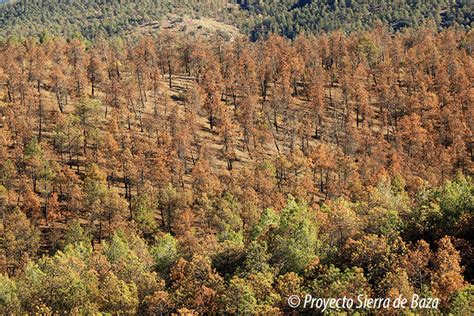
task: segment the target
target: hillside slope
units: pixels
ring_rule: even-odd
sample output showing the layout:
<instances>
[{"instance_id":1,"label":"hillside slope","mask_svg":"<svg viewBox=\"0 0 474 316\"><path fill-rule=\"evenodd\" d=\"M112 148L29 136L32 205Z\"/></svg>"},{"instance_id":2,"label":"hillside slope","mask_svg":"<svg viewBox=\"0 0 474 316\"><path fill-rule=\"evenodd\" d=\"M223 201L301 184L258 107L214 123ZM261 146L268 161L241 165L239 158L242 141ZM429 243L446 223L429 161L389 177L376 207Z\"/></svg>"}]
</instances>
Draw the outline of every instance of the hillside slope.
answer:
<instances>
[{"instance_id":1,"label":"hillside slope","mask_svg":"<svg viewBox=\"0 0 474 316\"><path fill-rule=\"evenodd\" d=\"M200 1L192 0L180 1L172 0L158 1L154 0L136 1L102 1L98 0L62 2L54 0L44 1L17 1L0 6L0 37L40 35L44 32L71 37L81 34L86 38L93 39L100 35L110 36L135 33L135 29L144 24L158 22L170 14L192 18L210 18L226 24L231 24L256 39L271 32L280 34L292 38L302 32L316 32L340 29L347 31L366 30L381 22L395 31L405 27L431 24L440 28L458 25L467 28L472 28L473 12L472 0L450 1L446 0L428 1L394 1L378 0L374 1L296 0L272 1L238 0L210 0Z\"/></svg>"},{"instance_id":2,"label":"hillside slope","mask_svg":"<svg viewBox=\"0 0 474 316\"><path fill-rule=\"evenodd\" d=\"M229 5L227 0L183 1L166 0L162 1L149 0L141 1L123 1L119 3L115 1L84 1L62 2L51 0L38 2L34 1L20 1L2 6L0 10L0 37L40 35L45 32L66 37L73 37L79 34L89 39L95 38L100 35L111 36L127 33L139 26L152 21L159 21L168 14L172 14L197 18L206 17L222 21L226 21L228 15L239 16L231 11L239 10L237 6Z\"/></svg>"},{"instance_id":3,"label":"hillside slope","mask_svg":"<svg viewBox=\"0 0 474 316\"><path fill-rule=\"evenodd\" d=\"M340 29L348 31L354 31L368 29L380 22L395 30L411 26L418 26L432 23L438 27L446 27L458 25L468 28L472 27L473 15L473 6L471 0L449 1L445 0L427 1L410 1L406 0L396 1L378 0L374 1L352 0L345 1L329 0L286 0L270 1L236 0L242 8L250 13L254 20L247 24L247 30L253 38L257 38L269 32L278 33L293 38L301 32L316 32Z\"/></svg>"},{"instance_id":4,"label":"hillside slope","mask_svg":"<svg viewBox=\"0 0 474 316\"><path fill-rule=\"evenodd\" d=\"M461 29L411 28L395 33L378 26L369 31L304 34L293 40L273 34L255 42L239 36L238 27L255 39L274 30L292 38L299 32L342 28L349 31L369 28L380 20L391 25L392 30L433 20L437 26L448 26L441 17L458 8L465 18L460 0L452 7L434 1L283 1L259 0L234 3L222 0L191 1L33 0L0 6L0 36L43 35L39 38L0 40L0 307L0 315L103 315L268 315L325 314L325 310L296 308L291 299L308 292L318 298L393 298L428 297L440 302L438 311L410 305L410 314L474 315L474 181L474 31ZM399 309L376 310L328 306L327 313L394 314L406 312ZM399 25L399 19L407 16L410 20Z\"/></svg>"}]
</instances>

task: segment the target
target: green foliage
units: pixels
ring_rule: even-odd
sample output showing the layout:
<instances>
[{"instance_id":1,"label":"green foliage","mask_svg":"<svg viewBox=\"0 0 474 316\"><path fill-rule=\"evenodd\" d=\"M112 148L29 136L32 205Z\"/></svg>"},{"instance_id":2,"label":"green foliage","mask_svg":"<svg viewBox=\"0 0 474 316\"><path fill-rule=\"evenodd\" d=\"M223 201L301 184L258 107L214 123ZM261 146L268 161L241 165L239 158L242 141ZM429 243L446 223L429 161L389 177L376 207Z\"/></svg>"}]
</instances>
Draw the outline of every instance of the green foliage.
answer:
<instances>
[{"instance_id":1,"label":"green foliage","mask_svg":"<svg viewBox=\"0 0 474 316\"><path fill-rule=\"evenodd\" d=\"M82 227L78 221L75 221L68 224L64 237L64 243L65 245L72 244L77 244L81 243L86 244L90 244L91 240L91 237L89 233Z\"/></svg>"},{"instance_id":2,"label":"green foliage","mask_svg":"<svg viewBox=\"0 0 474 316\"><path fill-rule=\"evenodd\" d=\"M23 153L27 171L33 180L33 186L36 191L36 180L50 180L54 175L50 167L49 161L46 158L43 150L38 142L37 137L32 137L26 145L25 145Z\"/></svg>"},{"instance_id":3,"label":"green foliage","mask_svg":"<svg viewBox=\"0 0 474 316\"><path fill-rule=\"evenodd\" d=\"M74 110L73 115L77 117L77 120L72 119L72 123L79 125L77 126L82 132L81 138L83 143L82 146L83 153L86 154L88 148L91 144L94 145L99 142L99 135L98 131L100 122L101 112L101 103L99 100L82 97L79 101L74 104Z\"/></svg>"},{"instance_id":4,"label":"green foliage","mask_svg":"<svg viewBox=\"0 0 474 316\"><path fill-rule=\"evenodd\" d=\"M132 197L132 207L131 205L134 220L139 224L142 230L146 232L150 232L154 231L157 227L154 209L155 211L153 200L145 193Z\"/></svg>"},{"instance_id":5,"label":"green foliage","mask_svg":"<svg viewBox=\"0 0 474 316\"><path fill-rule=\"evenodd\" d=\"M25 145L24 152L24 156L25 160L29 160L34 159L38 157L42 158L44 154L42 149L38 142L37 138L36 137L32 137L30 141Z\"/></svg>"},{"instance_id":6,"label":"green foliage","mask_svg":"<svg viewBox=\"0 0 474 316\"><path fill-rule=\"evenodd\" d=\"M463 223L474 217L474 185L471 177L467 177L459 174L452 180L447 182L439 188L435 189L426 189L418 193L418 206L412 211L406 225L408 234L419 236L433 240L440 238L447 234L453 236L462 237L466 237L470 234L469 229Z\"/></svg>"},{"instance_id":7,"label":"green foliage","mask_svg":"<svg viewBox=\"0 0 474 316\"><path fill-rule=\"evenodd\" d=\"M170 269L175 262L178 258L178 241L174 237L169 234L167 234L157 239L156 243L152 246L151 250L151 254L153 257L155 263L155 267L157 272L164 276L168 274Z\"/></svg>"},{"instance_id":8,"label":"green foliage","mask_svg":"<svg viewBox=\"0 0 474 316\"><path fill-rule=\"evenodd\" d=\"M84 181L84 192L86 195L85 200L85 204L87 208L91 211L96 208L99 208L101 203L105 196L107 191L107 188L105 184L105 175L100 169L97 165L93 165L88 168Z\"/></svg>"},{"instance_id":9,"label":"green foliage","mask_svg":"<svg viewBox=\"0 0 474 316\"><path fill-rule=\"evenodd\" d=\"M331 265L329 267L321 265L305 272L315 276L315 279L311 282L310 287L314 296L321 297L342 297L345 295L354 299L360 294L370 295L370 287L368 281L364 275L364 271L360 268L349 268L342 271L338 268Z\"/></svg>"},{"instance_id":10,"label":"green foliage","mask_svg":"<svg viewBox=\"0 0 474 316\"><path fill-rule=\"evenodd\" d=\"M361 39L360 37L359 43L357 48L357 52L365 58L370 66L372 67L376 65L376 62L379 57L380 51L380 50L376 45L370 38L366 37L362 37Z\"/></svg>"},{"instance_id":11,"label":"green foliage","mask_svg":"<svg viewBox=\"0 0 474 316\"><path fill-rule=\"evenodd\" d=\"M472 178L463 176L462 174L458 174L453 181L449 181L439 190L434 193L435 198L439 201L440 207L447 225L453 224L457 220L458 220L463 213L467 213L474 214L474 186Z\"/></svg>"},{"instance_id":12,"label":"green foliage","mask_svg":"<svg viewBox=\"0 0 474 316\"><path fill-rule=\"evenodd\" d=\"M263 210L259 222L254 227L251 235L253 240L254 239L255 239L266 234L271 230L277 227L280 220L279 216L271 209L266 208L268 209Z\"/></svg>"},{"instance_id":13,"label":"green foliage","mask_svg":"<svg viewBox=\"0 0 474 316\"><path fill-rule=\"evenodd\" d=\"M15 208L13 212L5 216L4 227L4 234L1 245L4 254L5 254L8 264L10 265L15 269L23 267L29 260L35 257L39 248L40 238L39 230L32 226L26 215L17 208Z\"/></svg>"},{"instance_id":14,"label":"green foliage","mask_svg":"<svg viewBox=\"0 0 474 316\"><path fill-rule=\"evenodd\" d=\"M92 312L97 310L96 304L98 292L98 280L96 275L92 271L88 269L88 261L92 253L92 249L79 243L78 245L66 247L64 252L60 251L53 257L47 257L40 259L37 263L28 265L26 269L25 274L20 281L21 287L23 303L27 310L33 311L43 303L54 311L61 312Z\"/></svg>"},{"instance_id":15,"label":"green foliage","mask_svg":"<svg viewBox=\"0 0 474 316\"><path fill-rule=\"evenodd\" d=\"M397 210L389 210L382 208L375 207L377 208L371 208L367 213L367 222L365 231L370 234L383 235L387 236L394 237L398 235L400 231L402 223Z\"/></svg>"},{"instance_id":16,"label":"green foliage","mask_svg":"<svg viewBox=\"0 0 474 316\"><path fill-rule=\"evenodd\" d=\"M219 249L216 253L212 258L213 265L219 273L225 277L230 277L236 273L236 270L241 266L244 255L245 244L243 238L242 233L238 232L239 233L231 233L225 241L219 243Z\"/></svg>"},{"instance_id":17,"label":"green foliage","mask_svg":"<svg viewBox=\"0 0 474 316\"><path fill-rule=\"evenodd\" d=\"M98 100L86 98L82 98L77 102L75 103L74 108L74 114L80 119L80 124L84 127L92 126L96 123L99 118L99 116L101 105L100 101Z\"/></svg>"},{"instance_id":18,"label":"green foliage","mask_svg":"<svg viewBox=\"0 0 474 316\"><path fill-rule=\"evenodd\" d=\"M222 12L228 1L223 0L213 1L182 1L177 4L175 0L156 1L152 0L115 2L111 1L77 1L60 3L51 0L42 2L26 1L15 1L10 4L0 6L0 37L15 35L25 36L32 35L40 35L44 38L43 34L64 35L69 38L81 36L90 39L105 35L110 36L121 35L142 24L155 20L160 20L167 14L187 14L198 17L215 15Z\"/></svg>"},{"instance_id":19,"label":"green foliage","mask_svg":"<svg viewBox=\"0 0 474 316\"><path fill-rule=\"evenodd\" d=\"M391 27L394 31L409 26L418 26L432 22L439 27L448 27L454 25L460 25L467 28L472 26L472 7L469 0L461 0L454 2L448 0L434 1L390 1L380 0L368 2L359 0L345 1L325 1L321 0L309 1L298 0L266 1L233 0L203 1L190 0L177 2L172 0L160 1L149 0L143 1L108 2L94 1L79 1L60 3L51 0L38 3L33 1L15 1L0 7L0 38L14 35L25 36L31 35L40 37L43 42L50 34L57 35L62 34L69 38L83 37L89 39L105 36L114 36L126 34L135 28L148 22L161 20L166 14L190 15L194 17L210 17L231 23L244 30L255 40L271 32L281 34L294 39L301 32L308 33L341 29L349 31L363 30L374 27L379 21ZM237 3L241 9L235 9L228 4Z\"/></svg>"},{"instance_id":20,"label":"green foliage","mask_svg":"<svg viewBox=\"0 0 474 316\"><path fill-rule=\"evenodd\" d=\"M452 299L451 304L450 314L459 316L464 315L472 315L474 312L474 285L468 285L463 289L455 294Z\"/></svg>"},{"instance_id":21,"label":"green foliage","mask_svg":"<svg viewBox=\"0 0 474 316\"><path fill-rule=\"evenodd\" d=\"M52 257L45 257L34 263L29 263L19 281L22 297L22 304L25 310L33 312L43 308L57 312L88 313L101 311L113 313L135 313L138 307L139 301L157 288L156 277L150 270L147 258L146 247L140 240L133 236L128 241L115 234L110 244L105 244L103 249L104 257L99 253L93 253L90 246L81 242L66 246L64 251L59 251ZM106 258L106 263L100 258Z\"/></svg>"},{"instance_id":22,"label":"green foliage","mask_svg":"<svg viewBox=\"0 0 474 316\"><path fill-rule=\"evenodd\" d=\"M215 211L211 220L217 227L219 233L218 236L221 241L227 240L240 239L242 234L243 224L242 219L240 215L241 206L231 194L226 193L223 198L219 199L216 204Z\"/></svg>"},{"instance_id":23,"label":"green foliage","mask_svg":"<svg viewBox=\"0 0 474 316\"><path fill-rule=\"evenodd\" d=\"M393 210L399 212L397 213L405 214L409 212L411 206L409 196L405 190L405 186L402 179L400 177L396 177L391 180L384 180L379 182L377 186L370 191L370 202L371 206L378 206L384 208L388 210Z\"/></svg>"},{"instance_id":24,"label":"green foliage","mask_svg":"<svg viewBox=\"0 0 474 316\"><path fill-rule=\"evenodd\" d=\"M108 273L100 288L100 299L102 303L102 311L115 314L135 314L139 303L137 287L134 283L128 284L122 280L118 279L113 273Z\"/></svg>"},{"instance_id":25,"label":"green foliage","mask_svg":"<svg viewBox=\"0 0 474 316\"><path fill-rule=\"evenodd\" d=\"M124 233L119 231L113 234L110 242L104 243L102 252L111 264L112 272L119 278L129 284L136 283L140 302L146 296L151 294L156 290L158 285L156 273L152 272L153 260L148 250L147 246L142 239L135 235L130 235L125 238Z\"/></svg>"},{"instance_id":26,"label":"green foliage","mask_svg":"<svg viewBox=\"0 0 474 316\"><path fill-rule=\"evenodd\" d=\"M14 176L16 172L16 168L14 164L10 159L7 159L1 163L0 166L0 180L4 186L9 187L9 183L10 181Z\"/></svg>"},{"instance_id":27,"label":"green foliage","mask_svg":"<svg viewBox=\"0 0 474 316\"><path fill-rule=\"evenodd\" d=\"M248 315L256 313L257 304L257 300L254 293L252 287L247 280L238 277L234 277L230 282L229 286L224 297L225 304L226 308L226 312L232 314L243 314Z\"/></svg>"},{"instance_id":28,"label":"green foliage","mask_svg":"<svg viewBox=\"0 0 474 316\"><path fill-rule=\"evenodd\" d=\"M112 237L111 241L105 244L103 250L104 255L106 256L111 263L119 263L121 259L126 258L131 254L131 250L130 250L126 240L121 235L124 233L115 233Z\"/></svg>"},{"instance_id":29,"label":"green foliage","mask_svg":"<svg viewBox=\"0 0 474 316\"><path fill-rule=\"evenodd\" d=\"M186 206L187 202L187 196L183 193L178 191L171 183L167 183L164 187L159 190L157 200L158 208L160 209L162 220L162 224L168 231L170 234L172 231L172 225L174 220L179 214Z\"/></svg>"},{"instance_id":30,"label":"green foliage","mask_svg":"<svg viewBox=\"0 0 474 316\"><path fill-rule=\"evenodd\" d=\"M11 279L6 275L0 274L0 313L4 315L9 314L14 314L18 313L20 306L20 302L18 290L17 286L15 281Z\"/></svg>"},{"instance_id":31,"label":"green foliage","mask_svg":"<svg viewBox=\"0 0 474 316\"><path fill-rule=\"evenodd\" d=\"M266 272L270 270L270 266L269 261L271 257L268 251L267 243L263 241L263 242L252 241L248 248L243 264L243 268L245 272L251 273L262 272Z\"/></svg>"},{"instance_id":32,"label":"green foliage","mask_svg":"<svg viewBox=\"0 0 474 316\"><path fill-rule=\"evenodd\" d=\"M276 265L281 267L282 272L301 272L310 262L316 258L318 247L318 239L317 237L318 227L312 214L305 204L296 202L294 198L290 197L287 201L286 207L282 210L278 227L271 233L271 238L272 242L270 248L273 256L272 259Z\"/></svg>"},{"instance_id":33,"label":"green foliage","mask_svg":"<svg viewBox=\"0 0 474 316\"><path fill-rule=\"evenodd\" d=\"M388 1L380 0L367 2L358 0L346 1L325 1L321 0L307 1L300 0L262 1L236 0L242 8L250 13L252 18L243 23L245 29L251 34L252 38L257 38L269 33L279 33L291 38L295 37L301 32L307 33L342 29L348 31L362 30L374 27L379 22L389 25L394 31L409 26L418 26L433 20L437 26L444 27L459 24L469 28L472 24L472 7L467 0L452 2L447 0L423 2L419 1Z\"/></svg>"}]
</instances>

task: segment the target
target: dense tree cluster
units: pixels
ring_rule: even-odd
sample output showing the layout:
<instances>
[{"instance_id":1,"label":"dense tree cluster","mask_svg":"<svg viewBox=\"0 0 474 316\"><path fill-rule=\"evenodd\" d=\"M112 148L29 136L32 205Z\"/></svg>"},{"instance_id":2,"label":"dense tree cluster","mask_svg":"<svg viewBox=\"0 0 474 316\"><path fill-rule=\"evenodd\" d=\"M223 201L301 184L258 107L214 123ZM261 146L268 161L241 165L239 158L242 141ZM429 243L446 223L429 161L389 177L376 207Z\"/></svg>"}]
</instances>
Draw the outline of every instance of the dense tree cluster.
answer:
<instances>
[{"instance_id":1,"label":"dense tree cluster","mask_svg":"<svg viewBox=\"0 0 474 316\"><path fill-rule=\"evenodd\" d=\"M155 38L145 37L136 41L98 40L92 44L62 38L11 40L0 43L0 207L3 217L0 244L0 313L104 312L109 313L199 313L278 314L292 311L286 302L289 295L311 293L319 297L355 297L362 293L373 297L438 296L441 310L464 316L472 313L474 200L473 165L473 32L458 31L409 30L395 34L378 27L372 31L347 35L337 32L315 36L298 36L293 42L274 35L258 42L184 39L179 34L163 32Z\"/></svg>"},{"instance_id":2,"label":"dense tree cluster","mask_svg":"<svg viewBox=\"0 0 474 316\"><path fill-rule=\"evenodd\" d=\"M119 1L97 0L65 1L50 0L42 1L35 1L21 0L5 4L0 6L0 37L19 36L43 36L47 34L62 35L69 38L80 35L86 38L91 39L101 36L113 36L126 34L138 26L154 21L159 21L168 14L190 15L197 18L202 17L211 17L229 22L241 16L243 12L238 13L238 8L228 8L228 0L182 0L178 1L170 0L131 0Z\"/></svg>"},{"instance_id":3,"label":"dense tree cluster","mask_svg":"<svg viewBox=\"0 0 474 316\"><path fill-rule=\"evenodd\" d=\"M395 1L378 0L374 1L350 0L275 0L271 1L249 0L236 0L242 8L249 11L252 17L256 17L250 23L246 24L253 38L257 38L263 34L270 32L282 34L291 38L295 37L301 32L327 31L341 29L352 31L358 31L373 27L379 22L389 26L395 31L405 27L424 25L429 21L438 27L448 27L456 24L470 28L473 22L473 8L470 0L451 1L447 0L427 1L411 1L407 0Z\"/></svg>"},{"instance_id":4,"label":"dense tree cluster","mask_svg":"<svg viewBox=\"0 0 474 316\"><path fill-rule=\"evenodd\" d=\"M448 0L426 1L401 0L397 1L378 0L374 1L358 0L276 0L269 1L255 0L185 0L178 1L170 0L149 0L141 1L133 0L115 1L97 0L63 1L52 0L34 1L22 0L0 5L0 37L35 35L43 37L47 34L62 35L69 38L80 35L91 40L102 35L111 36L128 34L138 26L160 20L168 14L188 15L197 18L213 18L225 23L234 25L255 39L273 33L293 38L302 32L310 33L335 30L358 31L370 29L380 22L394 30L424 25L428 23L440 28L456 25L466 28L471 28L474 14L471 0Z\"/></svg>"}]
</instances>

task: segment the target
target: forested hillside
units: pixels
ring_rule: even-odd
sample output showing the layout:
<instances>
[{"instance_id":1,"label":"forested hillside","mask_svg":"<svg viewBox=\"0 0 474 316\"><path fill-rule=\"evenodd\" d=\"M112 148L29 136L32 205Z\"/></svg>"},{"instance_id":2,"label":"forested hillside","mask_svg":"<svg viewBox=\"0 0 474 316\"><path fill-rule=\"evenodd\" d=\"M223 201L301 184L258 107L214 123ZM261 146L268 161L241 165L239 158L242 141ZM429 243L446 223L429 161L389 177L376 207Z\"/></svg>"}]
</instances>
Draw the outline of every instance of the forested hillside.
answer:
<instances>
[{"instance_id":1,"label":"forested hillside","mask_svg":"<svg viewBox=\"0 0 474 316\"><path fill-rule=\"evenodd\" d=\"M236 0L242 8L249 11L252 17L263 17L256 20L249 30L253 38L257 38L269 32L282 34L292 38L303 31L308 32L328 31L340 29L351 31L359 31L373 27L379 22L390 26L394 31L406 27L413 27L431 23L439 27L446 27L454 25L458 25L471 28L473 22L474 6L471 0L464 0L452 1L446 0L424 1L413 1L405 0L397 1L377 0L373 1L355 0L272 0L268 1L252 0Z\"/></svg>"},{"instance_id":2,"label":"forested hillside","mask_svg":"<svg viewBox=\"0 0 474 316\"><path fill-rule=\"evenodd\" d=\"M340 29L346 31L357 31L370 29L380 22L394 30L398 30L405 27L414 27L429 24L441 28L455 25L466 28L472 27L473 9L472 0L456 0L416 1L406 0L394 1L378 0L374 1L356 0L339 1L335 0L274 0L270 1L250 0L185 0L181 1L165 0L141 0L112 1L96 0L64 1L53 0L33 1L21 0L0 6L0 37L42 35L46 32L55 35L63 35L69 38L80 35L88 39L92 39L98 36L111 36L128 34L141 25L160 21L170 13L195 18L212 18L223 23L233 25L255 39L270 33L276 33L292 38L303 31L308 33Z\"/></svg>"},{"instance_id":3,"label":"forested hillside","mask_svg":"<svg viewBox=\"0 0 474 316\"><path fill-rule=\"evenodd\" d=\"M437 312L416 306L405 309L329 308L327 312L396 315L402 313L441 313L453 315L474 315L474 42L472 0L413 1L351 0L160 0L0 1L0 264L0 314L86 314L195 315L199 314L278 315L321 311L290 306L289 297L350 298L357 302L359 295L369 298L437 298Z\"/></svg>"},{"instance_id":4,"label":"forested hillside","mask_svg":"<svg viewBox=\"0 0 474 316\"><path fill-rule=\"evenodd\" d=\"M360 293L372 297L439 297L441 312L463 315L472 314L474 263L473 105L474 93L473 33L462 30L411 29L395 34L380 26L368 32L303 35L292 41L276 35L254 42L239 38L227 43L219 37L205 40L167 31L135 41L102 38L90 43L78 39L50 38L3 41L0 46L0 206L2 214L0 253L0 314L40 313L183 314L280 314L293 312L287 302L289 295L356 298ZM75 11L63 16L74 24ZM383 312L398 314L398 309Z\"/></svg>"},{"instance_id":5,"label":"forested hillside","mask_svg":"<svg viewBox=\"0 0 474 316\"><path fill-rule=\"evenodd\" d=\"M127 34L139 26L150 22L159 21L168 14L187 16L198 18L203 17L213 18L217 20L230 22L233 18L237 18L244 12L237 12L239 7L230 5L227 0L184 0L180 1L168 0L140 0L113 1L93 0L67 1L48 0L42 1L27 1L23 0L0 6L0 37L19 36L19 37L44 35L44 33L56 35L62 35L68 38L80 36L91 39L101 36L106 37Z\"/></svg>"}]
</instances>

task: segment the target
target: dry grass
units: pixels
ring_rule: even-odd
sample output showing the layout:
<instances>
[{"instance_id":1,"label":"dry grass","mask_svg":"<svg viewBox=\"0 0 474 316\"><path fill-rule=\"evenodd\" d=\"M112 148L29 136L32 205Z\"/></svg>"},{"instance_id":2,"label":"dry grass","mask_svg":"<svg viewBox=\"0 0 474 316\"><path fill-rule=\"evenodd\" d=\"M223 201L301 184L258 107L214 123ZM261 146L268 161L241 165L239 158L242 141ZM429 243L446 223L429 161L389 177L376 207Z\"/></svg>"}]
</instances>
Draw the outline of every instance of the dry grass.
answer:
<instances>
[{"instance_id":1,"label":"dry grass","mask_svg":"<svg viewBox=\"0 0 474 316\"><path fill-rule=\"evenodd\" d=\"M243 36L239 29L233 26L208 18L193 18L186 16L168 15L160 21L154 21L148 22L140 26L133 31L131 35L153 35L165 30L169 30L182 33L186 35L199 37L202 38L208 38L217 35L229 41L237 37Z\"/></svg>"}]
</instances>

